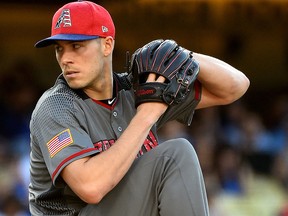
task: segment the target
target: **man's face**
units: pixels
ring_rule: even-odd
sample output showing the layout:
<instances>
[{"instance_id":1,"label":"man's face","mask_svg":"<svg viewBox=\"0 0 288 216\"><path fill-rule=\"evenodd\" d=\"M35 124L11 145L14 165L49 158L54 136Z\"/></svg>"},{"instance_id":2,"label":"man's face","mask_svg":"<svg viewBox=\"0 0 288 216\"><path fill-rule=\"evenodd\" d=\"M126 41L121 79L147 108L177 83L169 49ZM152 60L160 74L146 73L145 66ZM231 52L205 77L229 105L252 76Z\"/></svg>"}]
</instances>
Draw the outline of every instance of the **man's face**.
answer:
<instances>
[{"instance_id":1,"label":"man's face","mask_svg":"<svg viewBox=\"0 0 288 216\"><path fill-rule=\"evenodd\" d=\"M65 79L70 87L74 89L78 89L93 88L93 85L96 89L97 82L101 77L102 72L103 74L104 56L101 47L101 39L92 39L94 40L80 41L56 41L55 50L56 54L56 58L60 66Z\"/></svg>"}]
</instances>

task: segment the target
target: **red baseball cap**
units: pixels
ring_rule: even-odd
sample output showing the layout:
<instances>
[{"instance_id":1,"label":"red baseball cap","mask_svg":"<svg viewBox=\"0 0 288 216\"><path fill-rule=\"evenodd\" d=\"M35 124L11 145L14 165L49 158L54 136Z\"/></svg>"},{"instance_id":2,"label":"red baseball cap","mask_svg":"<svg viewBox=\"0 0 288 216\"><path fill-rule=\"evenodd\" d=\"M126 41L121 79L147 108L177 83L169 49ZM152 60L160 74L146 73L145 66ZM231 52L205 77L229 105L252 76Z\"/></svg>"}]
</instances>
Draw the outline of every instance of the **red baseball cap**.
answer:
<instances>
[{"instance_id":1,"label":"red baseball cap","mask_svg":"<svg viewBox=\"0 0 288 216\"><path fill-rule=\"evenodd\" d=\"M38 41L35 45L36 48L46 47L54 43L55 39L56 40L81 41L95 39L95 38L111 36L111 37L115 38L115 27L112 19L108 11L103 7L95 3L88 1L80 1L69 3L60 8L54 15L52 21L51 36L42 40Z\"/></svg>"}]
</instances>

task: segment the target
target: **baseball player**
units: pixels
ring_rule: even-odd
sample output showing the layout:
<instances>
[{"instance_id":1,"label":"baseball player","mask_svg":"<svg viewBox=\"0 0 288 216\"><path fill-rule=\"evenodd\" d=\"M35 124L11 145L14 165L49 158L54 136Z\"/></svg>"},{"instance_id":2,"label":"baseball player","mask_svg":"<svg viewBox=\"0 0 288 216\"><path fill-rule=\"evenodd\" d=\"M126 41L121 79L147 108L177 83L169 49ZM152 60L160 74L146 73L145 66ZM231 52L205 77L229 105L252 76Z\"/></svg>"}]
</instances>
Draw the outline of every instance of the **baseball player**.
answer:
<instances>
[{"instance_id":1,"label":"baseball player","mask_svg":"<svg viewBox=\"0 0 288 216\"><path fill-rule=\"evenodd\" d=\"M112 63L112 56L115 40L115 28L109 12L99 5L89 1L70 2L57 10L52 19L51 36L36 43L36 47L54 46L57 60L62 72L57 79L54 86L47 90L40 98L33 112L30 125L31 135L31 182L29 188L30 211L32 215L78 215L117 216L150 216L157 215L208 216L209 212L204 182L197 156L191 144L186 139L175 139L158 144L157 129L170 120L175 120L190 125L195 109L231 103L241 97L249 87L249 81L243 73L220 60L204 55L192 52L180 46L174 40L154 40L133 53L128 73L120 74L113 72Z\"/></svg>"}]
</instances>

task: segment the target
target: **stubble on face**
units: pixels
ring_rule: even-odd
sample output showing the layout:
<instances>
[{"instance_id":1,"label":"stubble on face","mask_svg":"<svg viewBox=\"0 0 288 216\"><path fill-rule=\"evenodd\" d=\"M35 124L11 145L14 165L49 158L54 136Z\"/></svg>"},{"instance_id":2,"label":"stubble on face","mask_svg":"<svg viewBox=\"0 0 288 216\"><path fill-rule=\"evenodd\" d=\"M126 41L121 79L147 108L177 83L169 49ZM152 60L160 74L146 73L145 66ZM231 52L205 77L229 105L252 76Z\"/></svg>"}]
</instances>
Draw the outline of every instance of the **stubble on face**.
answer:
<instances>
[{"instance_id":1,"label":"stubble on face","mask_svg":"<svg viewBox=\"0 0 288 216\"><path fill-rule=\"evenodd\" d=\"M58 42L62 50L60 54L56 54L58 62L62 70L64 77L68 84L72 89L76 89L97 88L97 82L101 79L101 75L103 68L103 61L101 51L101 44L98 39L93 40L78 42Z\"/></svg>"}]
</instances>

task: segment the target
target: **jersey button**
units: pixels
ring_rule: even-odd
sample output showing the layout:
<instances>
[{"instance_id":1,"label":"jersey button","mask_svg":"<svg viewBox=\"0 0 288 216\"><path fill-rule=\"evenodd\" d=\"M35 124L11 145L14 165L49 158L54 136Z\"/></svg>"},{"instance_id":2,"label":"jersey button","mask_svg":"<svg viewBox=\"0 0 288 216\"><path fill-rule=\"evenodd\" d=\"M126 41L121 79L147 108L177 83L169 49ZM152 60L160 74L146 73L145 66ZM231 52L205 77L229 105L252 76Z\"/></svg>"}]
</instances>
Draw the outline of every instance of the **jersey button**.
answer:
<instances>
[{"instance_id":1,"label":"jersey button","mask_svg":"<svg viewBox=\"0 0 288 216\"><path fill-rule=\"evenodd\" d=\"M119 126L118 129L119 133L120 132L122 131L122 127Z\"/></svg>"},{"instance_id":2,"label":"jersey button","mask_svg":"<svg viewBox=\"0 0 288 216\"><path fill-rule=\"evenodd\" d=\"M118 113L117 115L117 112L114 111L113 114L114 117L117 117Z\"/></svg>"}]
</instances>

